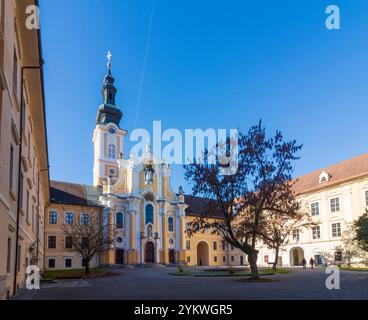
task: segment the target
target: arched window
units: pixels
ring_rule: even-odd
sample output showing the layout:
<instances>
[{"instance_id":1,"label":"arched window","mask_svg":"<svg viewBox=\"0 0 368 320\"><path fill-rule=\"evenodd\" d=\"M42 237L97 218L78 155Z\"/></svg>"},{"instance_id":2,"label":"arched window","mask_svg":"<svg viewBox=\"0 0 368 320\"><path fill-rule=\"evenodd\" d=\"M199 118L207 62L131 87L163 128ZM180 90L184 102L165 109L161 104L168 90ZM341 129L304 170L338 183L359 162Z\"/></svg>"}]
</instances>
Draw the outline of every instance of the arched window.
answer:
<instances>
[{"instance_id":1,"label":"arched window","mask_svg":"<svg viewBox=\"0 0 368 320\"><path fill-rule=\"evenodd\" d=\"M116 215L116 228L118 229L122 229L123 227L123 214L120 212L119 211Z\"/></svg>"},{"instance_id":2,"label":"arched window","mask_svg":"<svg viewBox=\"0 0 368 320\"><path fill-rule=\"evenodd\" d=\"M109 144L108 147L108 158L112 159L116 159L116 149L115 145L111 144Z\"/></svg>"},{"instance_id":3,"label":"arched window","mask_svg":"<svg viewBox=\"0 0 368 320\"><path fill-rule=\"evenodd\" d=\"M150 204L149 203L146 207L145 212L145 223L147 224L152 223L150 224L154 224L154 209L152 205Z\"/></svg>"},{"instance_id":4,"label":"arched window","mask_svg":"<svg viewBox=\"0 0 368 320\"><path fill-rule=\"evenodd\" d=\"M174 232L174 219L171 217L169 217L168 220L168 228L169 232Z\"/></svg>"}]
</instances>

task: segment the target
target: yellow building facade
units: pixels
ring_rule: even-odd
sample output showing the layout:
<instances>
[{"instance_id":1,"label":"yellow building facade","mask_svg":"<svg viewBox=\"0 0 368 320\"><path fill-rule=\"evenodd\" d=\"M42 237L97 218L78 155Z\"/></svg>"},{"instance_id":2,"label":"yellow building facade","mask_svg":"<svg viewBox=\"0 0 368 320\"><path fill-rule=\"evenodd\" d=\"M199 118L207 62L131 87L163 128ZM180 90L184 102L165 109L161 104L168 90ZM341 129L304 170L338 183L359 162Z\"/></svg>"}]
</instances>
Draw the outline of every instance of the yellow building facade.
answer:
<instances>
[{"instance_id":1,"label":"yellow building facade","mask_svg":"<svg viewBox=\"0 0 368 320\"><path fill-rule=\"evenodd\" d=\"M37 265L42 271L44 258L43 250L44 244L43 232L44 228L44 208L48 205L49 197L48 162L45 116L44 93L42 65L42 56L39 30L31 28L25 24L27 19L26 7L37 4L35 1L20 0L14 1L0 0L0 7L0 299L5 299L13 295L17 288L25 287L26 269L28 265Z\"/></svg>"}]
</instances>

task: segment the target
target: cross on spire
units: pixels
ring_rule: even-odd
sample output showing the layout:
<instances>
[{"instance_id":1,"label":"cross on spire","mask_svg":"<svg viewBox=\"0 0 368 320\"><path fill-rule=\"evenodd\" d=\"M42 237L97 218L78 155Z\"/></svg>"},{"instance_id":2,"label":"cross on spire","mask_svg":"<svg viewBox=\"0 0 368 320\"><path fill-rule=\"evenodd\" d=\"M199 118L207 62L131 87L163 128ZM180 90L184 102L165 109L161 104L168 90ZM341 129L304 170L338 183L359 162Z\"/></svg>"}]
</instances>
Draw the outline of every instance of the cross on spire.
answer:
<instances>
[{"instance_id":1,"label":"cross on spire","mask_svg":"<svg viewBox=\"0 0 368 320\"><path fill-rule=\"evenodd\" d=\"M107 66L109 74L111 74L111 61L112 55L110 50L109 49L107 56L108 61Z\"/></svg>"}]
</instances>

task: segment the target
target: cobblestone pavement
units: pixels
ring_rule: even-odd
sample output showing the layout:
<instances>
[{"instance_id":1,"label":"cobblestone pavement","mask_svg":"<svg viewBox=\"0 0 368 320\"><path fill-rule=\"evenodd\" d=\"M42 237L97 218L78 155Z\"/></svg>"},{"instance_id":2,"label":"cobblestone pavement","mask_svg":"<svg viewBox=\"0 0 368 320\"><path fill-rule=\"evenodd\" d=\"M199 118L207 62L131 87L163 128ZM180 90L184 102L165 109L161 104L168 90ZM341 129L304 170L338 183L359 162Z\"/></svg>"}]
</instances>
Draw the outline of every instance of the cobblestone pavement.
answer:
<instances>
[{"instance_id":1,"label":"cobblestone pavement","mask_svg":"<svg viewBox=\"0 0 368 320\"><path fill-rule=\"evenodd\" d=\"M81 300L99 299L106 300L112 299L145 300L162 300L166 299L177 300L243 300L266 299L288 300L301 299L368 299L368 272L355 272L341 271L341 290L328 290L325 283L328 276L323 269L313 270L305 270L295 269L289 274L284 275L268 276L277 282L259 283L239 282L240 277L213 277L209 278L189 277L178 277L170 276L169 273L177 269L163 268L126 268L112 271L117 274L111 276L84 280L67 280L59 281L55 284L44 284L40 290L33 291L23 290L13 299L18 300L60 300L64 299Z\"/></svg>"}]
</instances>

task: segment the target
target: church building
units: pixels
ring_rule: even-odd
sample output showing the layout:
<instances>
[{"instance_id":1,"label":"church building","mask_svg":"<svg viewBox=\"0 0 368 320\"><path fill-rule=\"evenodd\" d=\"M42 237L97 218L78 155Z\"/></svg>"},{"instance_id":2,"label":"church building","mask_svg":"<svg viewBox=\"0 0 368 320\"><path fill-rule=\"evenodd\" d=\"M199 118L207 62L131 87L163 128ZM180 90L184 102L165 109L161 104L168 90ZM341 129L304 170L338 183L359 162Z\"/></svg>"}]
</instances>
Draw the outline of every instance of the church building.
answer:
<instances>
[{"instance_id":1,"label":"church building","mask_svg":"<svg viewBox=\"0 0 368 320\"><path fill-rule=\"evenodd\" d=\"M133 154L126 156L123 145L128 133L121 125L123 114L116 104L117 89L114 84L115 80L111 73L110 53L107 72L103 82L102 94L104 102L98 109L93 139L94 152L93 187L60 182L51 182L51 204L47 211L49 215L45 226L46 240L50 244L46 249L46 269L80 268L83 263L78 254L71 249L67 249L62 229L67 217L76 219L88 211L100 212L104 221L108 221L114 240L110 250L92 261L92 267L100 265L121 265L158 264L169 265L182 264L202 266L211 265L245 265L245 258L241 253L224 242L220 237L209 232L199 233L189 238L186 231L188 224L201 214L208 200L185 195L182 187L177 193L170 187L171 170L169 165L157 162L149 144L140 158ZM221 218L214 214L211 218L216 219Z\"/></svg>"}]
</instances>

